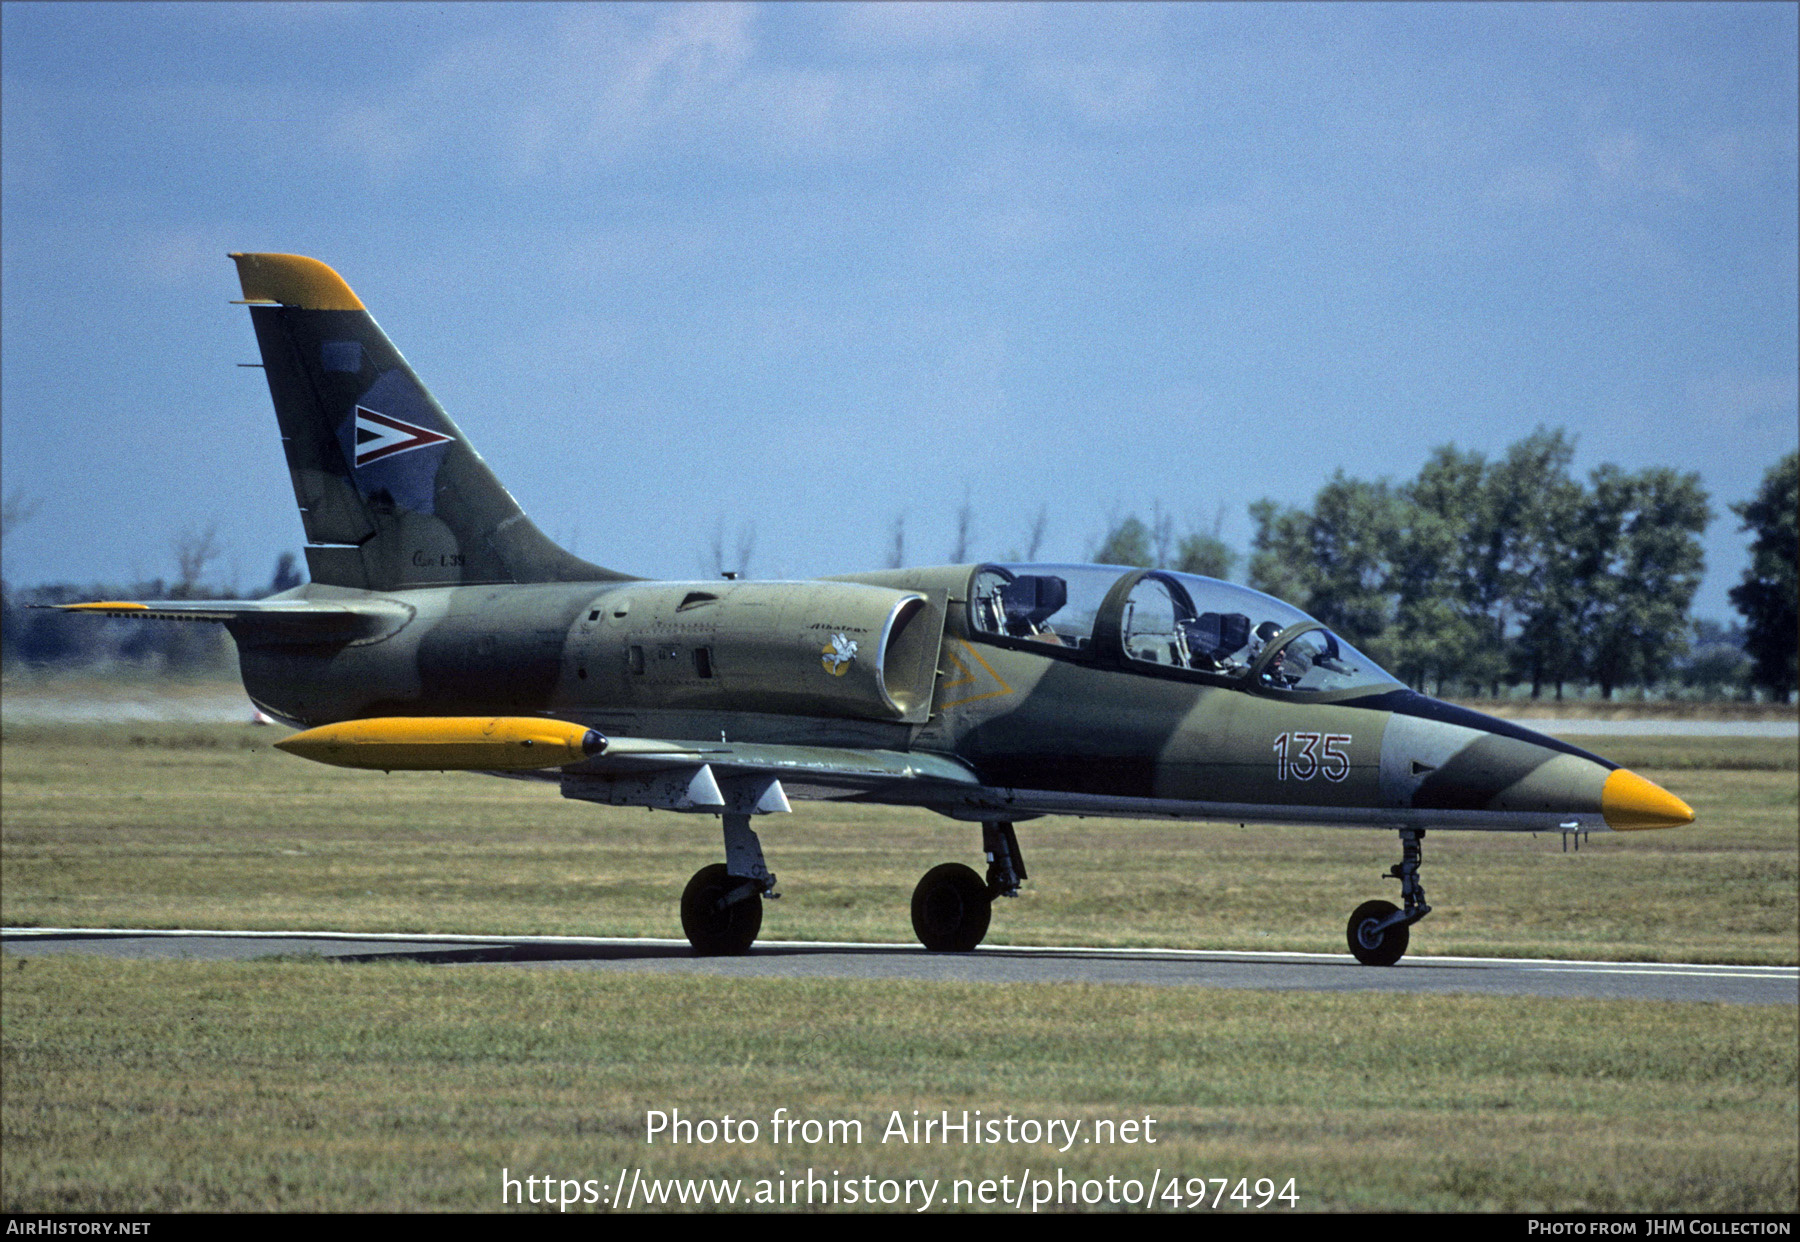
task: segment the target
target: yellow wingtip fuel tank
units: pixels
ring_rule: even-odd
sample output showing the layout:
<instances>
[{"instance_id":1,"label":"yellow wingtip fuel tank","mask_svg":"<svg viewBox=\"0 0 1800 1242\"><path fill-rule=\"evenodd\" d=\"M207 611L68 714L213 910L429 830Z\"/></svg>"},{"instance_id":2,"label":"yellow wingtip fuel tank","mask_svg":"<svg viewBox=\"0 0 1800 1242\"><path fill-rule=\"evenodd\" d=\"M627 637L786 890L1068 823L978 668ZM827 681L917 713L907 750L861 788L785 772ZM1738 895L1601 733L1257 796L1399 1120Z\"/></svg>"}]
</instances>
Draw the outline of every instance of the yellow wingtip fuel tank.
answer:
<instances>
[{"instance_id":1,"label":"yellow wingtip fuel tank","mask_svg":"<svg viewBox=\"0 0 1800 1242\"><path fill-rule=\"evenodd\" d=\"M573 764L606 749L606 738L585 726L549 719L526 717L390 717L349 721L312 728L276 742L276 747L301 757L336 766L385 770L532 770Z\"/></svg>"}]
</instances>

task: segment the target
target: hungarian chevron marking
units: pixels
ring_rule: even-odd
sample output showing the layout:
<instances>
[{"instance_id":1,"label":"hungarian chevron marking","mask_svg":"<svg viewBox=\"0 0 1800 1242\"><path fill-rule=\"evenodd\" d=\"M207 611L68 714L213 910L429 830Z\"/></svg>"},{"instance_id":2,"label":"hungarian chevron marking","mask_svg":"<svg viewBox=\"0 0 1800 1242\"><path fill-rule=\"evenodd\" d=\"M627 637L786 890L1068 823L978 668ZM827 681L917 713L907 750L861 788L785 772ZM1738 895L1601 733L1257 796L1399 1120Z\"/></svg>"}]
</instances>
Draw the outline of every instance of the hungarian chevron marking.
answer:
<instances>
[{"instance_id":1,"label":"hungarian chevron marking","mask_svg":"<svg viewBox=\"0 0 1800 1242\"><path fill-rule=\"evenodd\" d=\"M417 449L449 441L452 437L393 417L359 405L355 410L355 426L356 448L354 463L358 469L380 460Z\"/></svg>"}]
</instances>

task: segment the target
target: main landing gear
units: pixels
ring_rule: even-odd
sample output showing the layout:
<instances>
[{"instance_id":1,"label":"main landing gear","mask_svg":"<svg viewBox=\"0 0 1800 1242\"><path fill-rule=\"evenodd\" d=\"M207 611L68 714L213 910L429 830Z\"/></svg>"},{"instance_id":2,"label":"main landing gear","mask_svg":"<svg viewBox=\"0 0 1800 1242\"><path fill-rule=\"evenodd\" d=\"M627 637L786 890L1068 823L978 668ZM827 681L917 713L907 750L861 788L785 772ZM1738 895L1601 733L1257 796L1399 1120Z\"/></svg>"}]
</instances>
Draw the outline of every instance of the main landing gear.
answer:
<instances>
[{"instance_id":1,"label":"main landing gear","mask_svg":"<svg viewBox=\"0 0 1800 1242\"><path fill-rule=\"evenodd\" d=\"M767 869L757 834L750 828L750 815L729 813L722 816L728 862L704 866L692 876L681 897L681 918L683 929L697 954L709 957L747 954L761 927L763 895L776 899L776 877Z\"/></svg>"},{"instance_id":2,"label":"main landing gear","mask_svg":"<svg viewBox=\"0 0 1800 1242\"><path fill-rule=\"evenodd\" d=\"M721 815L728 862L703 866L690 880L681 898L681 927L697 953L705 957L747 954L761 928L763 897L775 898L776 877L768 870L749 814L727 813ZM1027 875L1012 822L996 821L983 823L984 847L989 864L986 879L962 863L944 863L928 871L914 890L910 907L914 929L925 949L944 952L969 952L979 945L989 929L994 896L1015 897Z\"/></svg>"},{"instance_id":3,"label":"main landing gear","mask_svg":"<svg viewBox=\"0 0 1800 1242\"><path fill-rule=\"evenodd\" d=\"M1368 901L1357 907L1350 917L1346 931L1349 950L1361 964L1376 966L1390 966L1398 962L1408 947L1410 938L1409 927L1430 912L1418 874L1422 859L1423 829L1400 829L1403 859L1386 874L1401 881L1404 910L1385 900Z\"/></svg>"},{"instance_id":4,"label":"main landing gear","mask_svg":"<svg viewBox=\"0 0 1800 1242\"><path fill-rule=\"evenodd\" d=\"M979 945L990 927L993 897L1016 897L1022 882L1028 878L1012 823L1005 821L983 822L984 849L990 866L985 881L972 868L960 863L944 863L928 871L915 888L911 903L912 922L918 939L927 950L946 952L970 952Z\"/></svg>"}]
</instances>

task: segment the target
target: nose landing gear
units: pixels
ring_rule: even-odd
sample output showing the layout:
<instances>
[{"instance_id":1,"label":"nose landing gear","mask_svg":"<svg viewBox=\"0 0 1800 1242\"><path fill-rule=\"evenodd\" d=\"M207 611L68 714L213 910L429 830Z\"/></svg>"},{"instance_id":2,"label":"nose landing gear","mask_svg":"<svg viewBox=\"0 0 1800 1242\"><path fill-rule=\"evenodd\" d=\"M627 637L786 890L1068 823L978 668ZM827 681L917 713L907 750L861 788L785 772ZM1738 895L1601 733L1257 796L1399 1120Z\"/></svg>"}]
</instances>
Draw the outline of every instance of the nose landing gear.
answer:
<instances>
[{"instance_id":1,"label":"nose landing gear","mask_svg":"<svg viewBox=\"0 0 1800 1242\"><path fill-rule=\"evenodd\" d=\"M1403 860L1389 869L1388 876L1401 881L1404 910L1384 900L1369 901L1358 906L1349 919L1346 930L1349 950L1362 965L1390 966L1398 962L1408 948L1411 926L1430 912L1418 874L1422 859L1423 829L1400 829Z\"/></svg>"}]
</instances>

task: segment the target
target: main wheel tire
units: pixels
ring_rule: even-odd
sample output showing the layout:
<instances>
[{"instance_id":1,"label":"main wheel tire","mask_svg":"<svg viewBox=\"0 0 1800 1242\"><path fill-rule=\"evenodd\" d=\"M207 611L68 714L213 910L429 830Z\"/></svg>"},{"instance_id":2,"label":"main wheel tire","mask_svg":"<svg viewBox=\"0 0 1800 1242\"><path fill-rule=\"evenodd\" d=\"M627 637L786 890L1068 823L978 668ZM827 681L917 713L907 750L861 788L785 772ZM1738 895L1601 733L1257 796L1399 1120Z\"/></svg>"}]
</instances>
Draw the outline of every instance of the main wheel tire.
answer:
<instances>
[{"instance_id":1,"label":"main wheel tire","mask_svg":"<svg viewBox=\"0 0 1800 1242\"><path fill-rule=\"evenodd\" d=\"M1398 912L1399 908L1386 900L1371 900L1357 907L1347 923L1347 940L1350 951L1361 964L1373 966L1390 966L1398 962L1408 948L1410 937L1409 925L1404 923L1393 925L1378 933L1372 931L1381 921Z\"/></svg>"},{"instance_id":2,"label":"main wheel tire","mask_svg":"<svg viewBox=\"0 0 1800 1242\"><path fill-rule=\"evenodd\" d=\"M721 909L718 904L724 895L748 881L730 876L724 863L715 863L702 868L694 874L684 890L681 901L681 919L684 932L697 953L702 956L742 955L748 951L759 932L763 916L762 897L760 891Z\"/></svg>"},{"instance_id":3,"label":"main wheel tire","mask_svg":"<svg viewBox=\"0 0 1800 1242\"><path fill-rule=\"evenodd\" d=\"M990 926L992 901L987 885L973 869L961 863L946 863L929 870L915 888L911 903L912 922L919 941L928 950L948 952L969 952L980 944Z\"/></svg>"}]
</instances>

